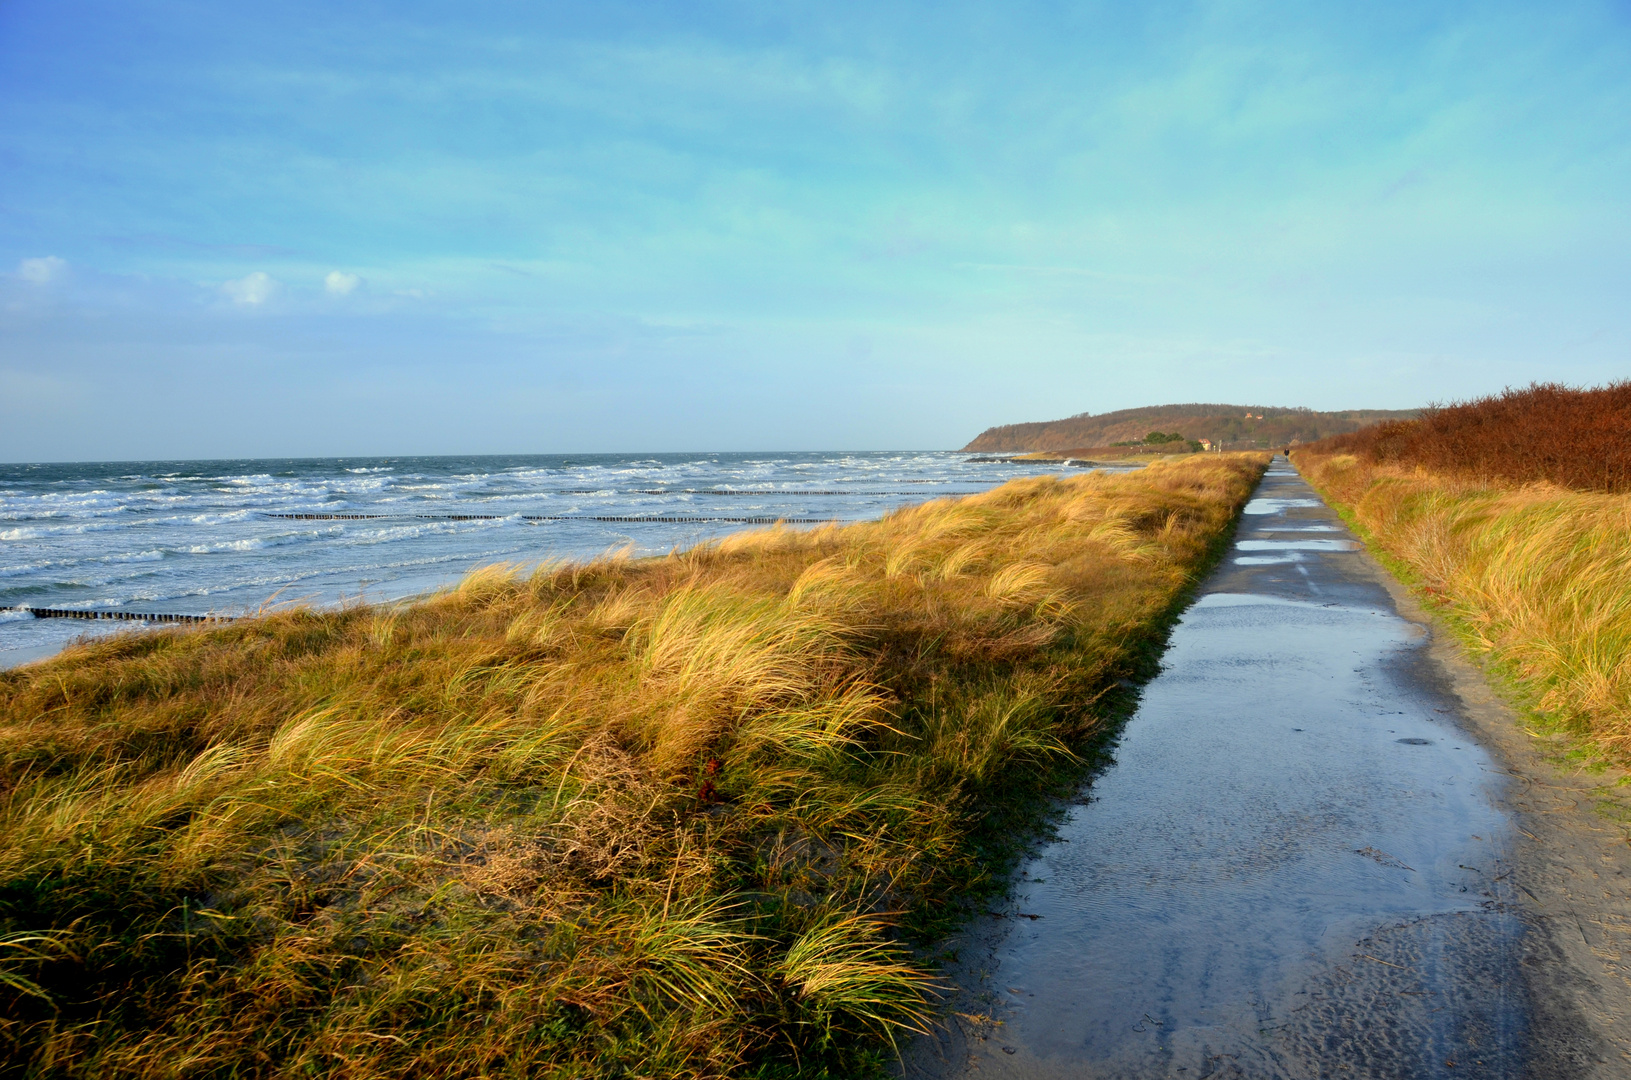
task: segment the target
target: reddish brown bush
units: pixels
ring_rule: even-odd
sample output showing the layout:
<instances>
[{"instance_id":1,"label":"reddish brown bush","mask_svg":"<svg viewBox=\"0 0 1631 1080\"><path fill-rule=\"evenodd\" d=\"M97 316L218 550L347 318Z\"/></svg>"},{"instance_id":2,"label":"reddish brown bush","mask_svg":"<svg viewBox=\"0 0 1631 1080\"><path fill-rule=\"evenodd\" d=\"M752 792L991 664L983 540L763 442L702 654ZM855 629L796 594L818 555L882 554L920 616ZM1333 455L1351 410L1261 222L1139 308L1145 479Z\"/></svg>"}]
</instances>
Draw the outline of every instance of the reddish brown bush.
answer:
<instances>
[{"instance_id":1,"label":"reddish brown bush","mask_svg":"<svg viewBox=\"0 0 1631 1080\"><path fill-rule=\"evenodd\" d=\"M1307 445L1301 452L1317 455L1348 453L1373 463L1397 463L1498 483L1549 482L1579 490L1622 493L1631 491L1631 383L1631 379L1595 389L1574 389L1558 384L1532 384L1529 388L1427 410L1419 420L1386 422Z\"/></svg>"}]
</instances>

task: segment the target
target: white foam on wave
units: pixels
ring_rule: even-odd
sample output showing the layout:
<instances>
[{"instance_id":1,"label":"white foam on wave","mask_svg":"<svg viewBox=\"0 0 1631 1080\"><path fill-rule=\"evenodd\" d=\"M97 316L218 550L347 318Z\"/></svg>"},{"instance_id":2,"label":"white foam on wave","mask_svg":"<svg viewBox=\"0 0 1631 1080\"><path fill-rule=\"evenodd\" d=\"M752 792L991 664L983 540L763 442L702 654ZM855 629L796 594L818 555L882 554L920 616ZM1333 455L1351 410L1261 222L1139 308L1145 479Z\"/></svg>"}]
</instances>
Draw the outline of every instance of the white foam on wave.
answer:
<instances>
[{"instance_id":1,"label":"white foam on wave","mask_svg":"<svg viewBox=\"0 0 1631 1080\"><path fill-rule=\"evenodd\" d=\"M306 570L241 578L225 583L161 592L132 593L116 600L120 604L180 600L259 590L278 589L326 577L356 580L375 573L453 566L461 567L457 573L525 552L528 548L517 546L466 552L452 553L413 559L316 567ZM261 594L244 602L258 604L267 598Z\"/></svg>"},{"instance_id":2,"label":"white foam on wave","mask_svg":"<svg viewBox=\"0 0 1631 1080\"><path fill-rule=\"evenodd\" d=\"M450 536L488 531L522 523L516 515L494 519L467 521L440 521L432 520L396 526L352 526L344 530L336 539L334 546L365 546L437 536Z\"/></svg>"},{"instance_id":3,"label":"white foam on wave","mask_svg":"<svg viewBox=\"0 0 1631 1080\"><path fill-rule=\"evenodd\" d=\"M458 508L469 508L469 512L481 512L482 508L494 504L537 501L546 499L559 493L553 492L527 491L510 494L494 493L453 504Z\"/></svg>"},{"instance_id":4,"label":"white foam on wave","mask_svg":"<svg viewBox=\"0 0 1631 1080\"><path fill-rule=\"evenodd\" d=\"M0 579L26 576L36 574L49 567L51 563L30 563L4 567L0 567Z\"/></svg>"},{"instance_id":5,"label":"white foam on wave","mask_svg":"<svg viewBox=\"0 0 1631 1080\"><path fill-rule=\"evenodd\" d=\"M211 554L230 551L238 552L258 550L268 546L268 541L260 537L252 537L243 539L205 544L193 545L181 550L191 554Z\"/></svg>"},{"instance_id":6,"label":"white foam on wave","mask_svg":"<svg viewBox=\"0 0 1631 1080\"><path fill-rule=\"evenodd\" d=\"M125 527L119 523L107 521L92 521L67 524L33 525L0 530L0 540L19 541L46 539L53 537L78 535L87 533L108 531Z\"/></svg>"},{"instance_id":7,"label":"white foam on wave","mask_svg":"<svg viewBox=\"0 0 1631 1080\"><path fill-rule=\"evenodd\" d=\"M161 561L164 557L164 552L158 548L143 551L118 553L101 556L93 561L114 564Z\"/></svg>"}]
</instances>

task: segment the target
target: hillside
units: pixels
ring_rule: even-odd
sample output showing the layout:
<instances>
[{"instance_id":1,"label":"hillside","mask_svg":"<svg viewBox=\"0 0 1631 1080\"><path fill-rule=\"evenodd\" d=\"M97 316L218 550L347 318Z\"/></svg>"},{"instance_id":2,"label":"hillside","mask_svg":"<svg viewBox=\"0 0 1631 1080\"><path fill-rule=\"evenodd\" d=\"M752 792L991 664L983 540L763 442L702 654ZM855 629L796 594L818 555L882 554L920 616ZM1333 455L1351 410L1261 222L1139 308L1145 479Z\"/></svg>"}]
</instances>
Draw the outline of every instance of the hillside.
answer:
<instances>
[{"instance_id":1,"label":"hillside","mask_svg":"<svg viewBox=\"0 0 1631 1080\"><path fill-rule=\"evenodd\" d=\"M1155 430L1223 444L1228 449L1245 449L1307 442L1347 433L1380 421L1410 419L1419 415L1419 410L1358 410L1319 412L1307 409L1218 404L1178 404L1127 409L1098 415L1085 413L1059 420L996 426L987 429L962 449L972 452L1056 451L1105 446L1140 439Z\"/></svg>"}]
</instances>

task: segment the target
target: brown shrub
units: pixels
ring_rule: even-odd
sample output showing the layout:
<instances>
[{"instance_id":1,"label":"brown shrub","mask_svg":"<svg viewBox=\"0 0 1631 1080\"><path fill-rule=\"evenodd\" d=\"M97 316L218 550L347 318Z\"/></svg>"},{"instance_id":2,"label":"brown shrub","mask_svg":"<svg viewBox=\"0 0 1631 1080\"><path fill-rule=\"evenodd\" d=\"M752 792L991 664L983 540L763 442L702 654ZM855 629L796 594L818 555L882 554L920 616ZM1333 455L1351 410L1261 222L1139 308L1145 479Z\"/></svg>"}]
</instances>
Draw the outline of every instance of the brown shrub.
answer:
<instances>
[{"instance_id":1,"label":"brown shrub","mask_svg":"<svg viewBox=\"0 0 1631 1080\"><path fill-rule=\"evenodd\" d=\"M1399 464L1495 484L1520 484L1543 481L1578 490L1617 493L1631 492L1631 379L1595 389L1574 389L1551 382L1474 400L1430 408L1419 420L1391 421L1310 444L1297 453L1324 456L1346 453L1372 464Z\"/></svg>"}]
</instances>

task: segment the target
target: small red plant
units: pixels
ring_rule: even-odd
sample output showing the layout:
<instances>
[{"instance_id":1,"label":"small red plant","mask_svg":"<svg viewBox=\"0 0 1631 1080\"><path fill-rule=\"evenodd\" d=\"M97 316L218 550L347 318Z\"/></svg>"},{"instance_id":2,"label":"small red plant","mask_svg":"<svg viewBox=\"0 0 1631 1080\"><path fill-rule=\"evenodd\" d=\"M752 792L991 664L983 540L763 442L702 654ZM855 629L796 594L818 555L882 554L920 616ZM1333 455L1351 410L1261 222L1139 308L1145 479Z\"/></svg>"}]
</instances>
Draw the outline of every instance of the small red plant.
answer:
<instances>
[{"instance_id":1,"label":"small red plant","mask_svg":"<svg viewBox=\"0 0 1631 1080\"><path fill-rule=\"evenodd\" d=\"M721 763L716 759L710 759L704 767L704 779L697 793L697 800L702 803L712 803L720 801L722 797L718 791L714 781L721 769Z\"/></svg>"}]
</instances>

